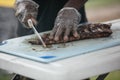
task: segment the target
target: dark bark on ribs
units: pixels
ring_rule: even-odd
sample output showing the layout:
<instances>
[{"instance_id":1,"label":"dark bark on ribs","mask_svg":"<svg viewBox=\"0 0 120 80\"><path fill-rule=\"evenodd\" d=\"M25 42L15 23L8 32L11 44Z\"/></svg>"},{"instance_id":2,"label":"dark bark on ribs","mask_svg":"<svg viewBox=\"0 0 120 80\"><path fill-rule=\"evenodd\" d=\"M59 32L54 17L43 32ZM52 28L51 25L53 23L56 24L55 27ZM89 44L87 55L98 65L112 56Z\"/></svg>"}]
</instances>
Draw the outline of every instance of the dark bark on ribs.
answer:
<instances>
[{"instance_id":1,"label":"dark bark on ribs","mask_svg":"<svg viewBox=\"0 0 120 80\"><path fill-rule=\"evenodd\" d=\"M107 37L111 35L112 34L112 30L110 29L111 25L112 24L104 24L96 23L92 24L93 23L89 24L80 25L77 30L80 36L80 38L75 38L71 33L69 36L69 40L67 42L75 41L78 40L88 39L95 38ZM42 35L42 37L46 45L55 44L60 43L64 43L64 40L62 39L63 35L61 37L59 41L57 41L49 39L49 37L50 33L46 33ZM37 39L35 40L28 41L30 42L28 43L39 45L41 45L41 42Z\"/></svg>"}]
</instances>

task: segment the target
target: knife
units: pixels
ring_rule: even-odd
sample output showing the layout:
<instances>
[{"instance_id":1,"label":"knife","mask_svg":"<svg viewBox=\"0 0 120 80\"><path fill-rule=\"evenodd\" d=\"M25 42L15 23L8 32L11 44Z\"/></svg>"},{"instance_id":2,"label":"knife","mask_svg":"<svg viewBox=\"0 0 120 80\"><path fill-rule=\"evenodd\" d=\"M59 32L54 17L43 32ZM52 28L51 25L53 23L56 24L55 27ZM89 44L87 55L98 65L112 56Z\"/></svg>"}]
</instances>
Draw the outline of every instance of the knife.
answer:
<instances>
[{"instance_id":1,"label":"knife","mask_svg":"<svg viewBox=\"0 0 120 80\"><path fill-rule=\"evenodd\" d=\"M46 48L46 45L42 38L34 26L32 20L30 19L28 19L28 23L29 27L33 29L35 34L36 34L39 39L44 47Z\"/></svg>"}]
</instances>

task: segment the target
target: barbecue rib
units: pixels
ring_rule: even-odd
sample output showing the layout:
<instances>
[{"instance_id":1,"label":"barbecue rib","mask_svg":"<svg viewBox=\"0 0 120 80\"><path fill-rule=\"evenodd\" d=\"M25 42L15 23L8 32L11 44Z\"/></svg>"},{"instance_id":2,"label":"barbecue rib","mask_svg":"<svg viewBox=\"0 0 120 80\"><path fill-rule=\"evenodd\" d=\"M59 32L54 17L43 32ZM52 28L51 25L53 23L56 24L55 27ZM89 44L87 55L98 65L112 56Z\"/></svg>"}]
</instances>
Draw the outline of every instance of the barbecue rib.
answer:
<instances>
[{"instance_id":1,"label":"barbecue rib","mask_svg":"<svg viewBox=\"0 0 120 80\"><path fill-rule=\"evenodd\" d=\"M79 26L77 30L79 34L80 38L75 38L71 33L69 36L69 40L66 42L69 42L79 40L87 39L96 38L107 37L111 35L112 34L112 30L110 29L111 25L112 24L108 24L94 23L89 23L91 24L87 24L79 25ZM42 37L46 45L55 44L60 43L64 43L65 42L62 38L62 36L59 41L56 41L52 39L49 39L49 37L50 33L46 33L42 35ZM41 45L41 41L40 43L39 39L35 39L37 40L30 40L29 43L39 45Z\"/></svg>"}]
</instances>

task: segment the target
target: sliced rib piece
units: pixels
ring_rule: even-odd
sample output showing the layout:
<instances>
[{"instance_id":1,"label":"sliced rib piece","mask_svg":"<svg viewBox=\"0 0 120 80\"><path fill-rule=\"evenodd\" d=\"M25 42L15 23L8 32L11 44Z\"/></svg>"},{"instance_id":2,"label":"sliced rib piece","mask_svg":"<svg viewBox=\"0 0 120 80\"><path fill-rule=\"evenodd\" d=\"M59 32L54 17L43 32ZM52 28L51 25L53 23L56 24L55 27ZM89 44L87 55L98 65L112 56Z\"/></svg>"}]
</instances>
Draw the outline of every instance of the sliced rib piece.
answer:
<instances>
[{"instance_id":1,"label":"sliced rib piece","mask_svg":"<svg viewBox=\"0 0 120 80\"><path fill-rule=\"evenodd\" d=\"M89 23L91 24L87 24L79 25L79 26L77 30L79 34L80 38L77 38L72 35L72 32L69 36L69 40L66 42L69 42L79 40L87 39L96 38L107 37L111 35L112 34L112 30L109 28L111 28L111 24L107 24L95 23ZM50 33L46 33L42 35L42 37L46 45L55 44L61 43L65 43L65 40L64 42L63 37L64 33L61 35L63 36L61 36L59 41L55 41L55 40L49 38ZM37 40L29 40L29 43L39 45L41 45L41 41L40 43L39 39L35 39Z\"/></svg>"}]
</instances>

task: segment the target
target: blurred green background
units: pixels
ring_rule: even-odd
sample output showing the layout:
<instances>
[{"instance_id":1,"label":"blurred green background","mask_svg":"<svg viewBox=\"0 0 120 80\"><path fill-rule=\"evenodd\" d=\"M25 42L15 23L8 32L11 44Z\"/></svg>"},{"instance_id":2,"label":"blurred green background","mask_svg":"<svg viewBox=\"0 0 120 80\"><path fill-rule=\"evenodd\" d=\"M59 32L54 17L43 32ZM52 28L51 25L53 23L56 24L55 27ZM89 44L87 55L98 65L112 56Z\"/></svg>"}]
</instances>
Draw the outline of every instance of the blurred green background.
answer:
<instances>
[{"instance_id":1,"label":"blurred green background","mask_svg":"<svg viewBox=\"0 0 120 80\"><path fill-rule=\"evenodd\" d=\"M94 22L102 22L116 19L120 19L120 0L88 0L88 2L86 4L86 13L89 21ZM114 71L109 74L105 79L106 80L120 80L120 70L116 71ZM94 76L96 77L91 77L91 80L97 80L95 79L99 76Z\"/></svg>"},{"instance_id":2,"label":"blurred green background","mask_svg":"<svg viewBox=\"0 0 120 80\"><path fill-rule=\"evenodd\" d=\"M86 4L86 13L89 21L96 22L101 22L110 20L119 19L120 19L120 0L88 0L88 2Z\"/></svg>"},{"instance_id":3,"label":"blurred green background","mask_svg":"<svg viewBox=\"0 0 120 80\"><path fill-rule=\"evenodd\" d=\"M120 0L88 0L87 4L86 2L86 6L89 10L89 8L97 8L102 7L111 6L120 5Z\"/></svg>"},{"instance_id":4,"label":"blurred green background","mask_svg":"<svg viewBox=\"0 0 120 80\"><path fill-rule=\"evenodd\" d=\"M101 22L110 20L119 19L120 19L120 8L119 10L120 6L120 0L88 0L88 2L86 4L86 13L89 21L94 22ZM108 77L104 80L120 80L120 70L112 72L107 76ZM5 72L2 70L0 70L0 80L10 80L10 79L12 75L9 73ZM96 78L97 76L93 77L92 76L91 80L96 80ZM10 0L13 1L15 0Z\"/></svg>"}]
</instances>

